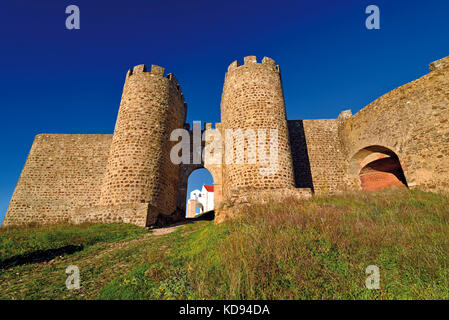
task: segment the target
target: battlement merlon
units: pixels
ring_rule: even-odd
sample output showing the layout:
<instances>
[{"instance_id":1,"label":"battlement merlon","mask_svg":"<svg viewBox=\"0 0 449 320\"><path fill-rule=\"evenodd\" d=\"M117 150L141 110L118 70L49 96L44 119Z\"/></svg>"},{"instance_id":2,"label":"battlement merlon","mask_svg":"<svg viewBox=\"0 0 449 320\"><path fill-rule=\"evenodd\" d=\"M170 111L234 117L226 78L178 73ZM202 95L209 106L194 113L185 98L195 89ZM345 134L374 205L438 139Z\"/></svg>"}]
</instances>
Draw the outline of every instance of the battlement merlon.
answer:
<instances>
[{"instance_id":1,"label":"battlement merlon","mask_svg":"<svg viewBox=\"0 0 449 320\"><path fill-rule=\"evenodd\" d=\"M147 71L147 68L145 64L140 64L142 65L137 65L135 66L127 72L127 77L138 74L149 74L164 77L172 82L175 86L179 87L179 84L177 78L171 73L170 73L165 76L165 68L155 65L151 65L151 67L150 71Z\"/></svg>"},{"instance_id":2,"label":"battlement merlon","mask_svg":"<svg viewBox=\"0 0 449 320\"><path fill-rule=\"evenodd\" d=\"M337 121L342 122L343 122L352 117L352 112L349 108L348 110L345 110L341 112L337 118Z\"/></svg>"},{"instance_id":3,"label":"battlement merlon","mask_svg":"<svg viewBox=\"0 0 449 320\"><path fill-rule=\"evenodd\" d=\"M130 76L136 74L146 73L150 73L154 75L164 76L165 70L165 68L155 65L151 65L151 70L148 72L145 64L141 64L133 67L133 69L128 71L128 75ZM167 78L169 78L168 75Z\"/></svg>"},{"instance_id":4,"label":"battlement merlon","mask_svg":"<svg viewBox=\"0 0 449 320\"><path fill-rule=\"evenodd\" d=\"M273 70L279 72L280 70L279 66L275 64L275 60L272 59L268 57L263 58L261 63L256 62L258 61L256 56L248 56L244 57L244 63L242 66L237 60L231 63L228 67L228 72L238 69L243 66L253 65L255 64L268 67Z\"/></svg>"},{"instance_id":5,"label":"battlement merlon","mask_svg":"<svg viewBox=\"0 0 449 320\"><path fill-rule=\"evenodd\" d=\"M204 128L203 132L208 130L213 131L217 130L221 130L221 123L214 123L216 124L210 123L204 123Z\"/></svg>"},{"instance_id":6,"label":"battlement merlon","mask_svg":"<svg viewBox=\"0 0 449 320\"><path fill-rule=\"evenodd\" d=\"M449 56L444 58L443 58L433 62L429 65L430 71L443 70L448 71L449 69Z\"/></svg>"}]
</instances>

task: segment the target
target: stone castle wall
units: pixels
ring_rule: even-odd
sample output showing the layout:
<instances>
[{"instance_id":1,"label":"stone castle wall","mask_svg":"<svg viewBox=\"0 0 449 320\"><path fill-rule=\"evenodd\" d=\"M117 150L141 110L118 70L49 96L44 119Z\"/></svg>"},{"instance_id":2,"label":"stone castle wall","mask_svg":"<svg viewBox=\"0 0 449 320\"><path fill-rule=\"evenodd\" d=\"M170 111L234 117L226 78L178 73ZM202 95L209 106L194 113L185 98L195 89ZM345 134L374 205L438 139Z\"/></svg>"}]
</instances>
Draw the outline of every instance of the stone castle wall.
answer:
<instances>
[{"instance_id":1,"label":"stone castle wall","mask_svg":"<svg viewBox=\"0 0 449 320\"><path fill-rule=\"evenodd\" d=\"M38 134L35 139L10 202L3 225L43 224L67 222L76 207L89 206L99 203L102 182L108 159L110 146L112 141L112 135L64 134Z\"/></svg>"},{"instance_id":2,"label":"stone castle wall","mask_svg":"<svg viewBox=\"0 0 449 320\"><path fill-rule=\"evenodd\" d=\"M278 131L278 171L273 175L262 176L259 170L268 166L257 159L248 159L248 140L234 140L232 151L244 156L245 164L226 163L224 151L219 164L206 160L199 163L175 165L170 160L170 151L176 142L168 141L172 130L185 127L186 107L179 85L173 75L164 76L164 69L154 65L149 73L143 65L137 66L127 74L114 135L55 135L43 134L36 137L11 200L3 225L46 224L64 222L78 223L89 222L122 222L145 226L181 217L184 212L188 177L194 170L204 167L210 171L214 179L215 207L224 212L216 216L219 221L234 216L239 205L245 205L248 201L280 199L305 199L313 194L333 193L349 190L361 190L363 182L368 189L401 184L395 177L403 174L406 186L449 193L449 56L431 64L429 74L387 93L354 115L349 111L343 111L337 119L287 121L279 67L268 57L259 63L251 56L246 58L243 66L235 62L230 65L226 74L221 105L222 122L215 125L215 130L209 122L202 132L221 133L223 151L231 147L226 140L226 129L264 129L270 138L269 129ZM190 131L190 151L193 147L192 131ZM201 142L202 147L208 147L209 142Z\"/></svg>"},{"instance_id":3,"label":"stone castle wall","mask_svg":"<svg viewBox=\"0 0 449 320\"><path fill-rule=\"evenodd\" d=\"M129 204L113 205L99 205L75 207L72 214L70 216L69 223L77 224L86 223L128 223L143 227L155 224L159 215L157 208L153 207L148 203L127 203Z\"/></svg>"},{"instance_id":4,"label":"stone castle wall","mask_svg":"<svg viewBox=\"0 0 449 320\"><path fill-rule=\"evenodd\" d=\"M449 57L430 64L430 73L414 81L404 85L384 95L354 115L342 121L339 131L345 157L345 163L348 168L345 183L353 188L361 187L357 172L362 168L357 162L364 157L358 157L361 150L371 146L381 146L392 151L398 156L409 187L418 187L433 191L449 191L449 167L448 163L449 153Z\"/></svg>"},{"instance_id":5,"label":"stone castle wall","mask_svg":"<svg viewBox=\"0 0 449 320\"><path fill-rule=\"evenodd\" d=\"M336 119L330 119L326 120L305 120L289 121L289 130L292 149L296 187L301 188L310 188L316 193L334 193L345 189L344 179L345 171L344 159L340 145L338 133L338 123Z\"/></svg>"}]
</instances>

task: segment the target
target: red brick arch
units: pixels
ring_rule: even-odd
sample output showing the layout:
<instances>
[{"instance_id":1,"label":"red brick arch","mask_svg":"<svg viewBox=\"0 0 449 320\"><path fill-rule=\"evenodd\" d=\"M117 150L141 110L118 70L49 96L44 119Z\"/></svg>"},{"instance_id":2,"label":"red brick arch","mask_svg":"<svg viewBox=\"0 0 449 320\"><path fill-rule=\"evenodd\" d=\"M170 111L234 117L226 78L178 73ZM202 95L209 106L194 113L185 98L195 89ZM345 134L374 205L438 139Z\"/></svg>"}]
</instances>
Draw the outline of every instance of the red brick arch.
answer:
<instances>
[{"instance_id":1,"label":"red brick arch","mask_svg":"<svg viewBox=\"0 0 449 320\"><path fill-rule=\"evenodd\" d=\"M375 191L393 187L407 187L407 183L401 162L397 154L390 149L382 146L369 146L358 151L352 158L350 163L349 174L356 186L360 189L368 191Z\"/></svg>"}]
</instances>

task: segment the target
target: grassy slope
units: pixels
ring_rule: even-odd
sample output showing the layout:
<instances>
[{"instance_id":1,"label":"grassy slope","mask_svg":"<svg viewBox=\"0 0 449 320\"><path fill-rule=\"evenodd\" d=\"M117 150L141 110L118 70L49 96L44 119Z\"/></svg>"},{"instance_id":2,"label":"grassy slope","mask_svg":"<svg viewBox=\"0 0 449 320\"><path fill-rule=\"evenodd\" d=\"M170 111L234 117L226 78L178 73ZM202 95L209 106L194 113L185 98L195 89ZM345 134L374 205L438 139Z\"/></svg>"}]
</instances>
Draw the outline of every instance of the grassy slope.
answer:
<instances>
[{"instance_id":1,"label":"grassy slope","mask_svg":"<svg viewBox=\"0 0 449 320\"><path fill-rule=\"evenodd\" d=\"M215 226L212 222L202 221L178 227L175 232L159 236L132 229L127 237L96 241L81 251L44 263L17 266L0 272L0 299L29 298L174 299L179 298L202 299L368 299L449 298L449 197L416 191L397 191L317 198L313 201L276 203L251 207L242 212L242 218ZM65 268L71 264L77 265L81 271L81 290L69 292L65 287ZM365 267L377 264L381 273L381 290L369 290L365 288ZM13 237L6 232L0 231L0 248ZM11 250L0 249L1 254L13 254ZM34 232L30 232L21 239L25 242ZM108 226L96 226L106 232ZM117 225L124 230L130 226Z\"/></svg>"},{"instance_id":2,"label":"grassy slope","mask_svg":"<svg viewBox=\"0 0 449 320\"><path fill-rule=\"evenodd\" d=\"M25 255L38 250L56 249L68 245L78 245L89 246L99 242L113 242L125 239L135 238L144 233L144 229L133 226L121 224L99 225L92 225L87 224L76 226L58 225L38 227L30 227L10 228L2 229L0 233L0 260L4 260L19 255Z\"/></svg>"}]
</instances>

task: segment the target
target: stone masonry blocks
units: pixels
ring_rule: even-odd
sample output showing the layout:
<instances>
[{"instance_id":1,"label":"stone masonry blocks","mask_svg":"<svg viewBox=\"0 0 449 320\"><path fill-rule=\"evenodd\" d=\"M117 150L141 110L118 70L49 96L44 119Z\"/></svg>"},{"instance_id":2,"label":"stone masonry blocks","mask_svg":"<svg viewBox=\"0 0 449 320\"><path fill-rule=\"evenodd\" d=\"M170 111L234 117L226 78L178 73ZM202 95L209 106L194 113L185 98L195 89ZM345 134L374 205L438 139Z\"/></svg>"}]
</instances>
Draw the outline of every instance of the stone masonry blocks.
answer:
<instances>
[{"instance_id":1,"label":"stone masonry blocks","mask_svg":"<svg viewBox=\"0 0 449 320\"><path fill-rule=\"evenodd\" d=\"M126 79L113 138L105 177L104 177L100 201L100 205L117 205L133 203L148 203L159 209L161 213L170 214L176 210L177 185L179 170L179 166L172 163L169 156L173 143L169 141L170 133L175 129L183 127L185 120L185 110L183 97L175 78L164 78L164 68L152 65L150 72L146 72L145 66L135 66L132 74Z\"/></svg>"},{"instance_id":2,"label":"stone masonry blocks","mask_svg":"<svg viewBox=\"0 0 449 320\"><path fill-rule=\"evenodd\" d=\"M243 130L252 129L256 132L260 129L267 130L267 142L269 146L269 129L277 129L278 139L278 170L276 174L264 175L260 174L260 168L267 167L267 164L262 164L258 158L255 164L248 163L248 140L234 141L232 152L235 158L239 152L244 152L245 164L225 164L223 171L223 195L225 199L230 196L231 190L240 189L270 189L294 187L293 168L288 133L284 98L280 74L274 66L274 60L265 57L264 63L258 63L255 56L244 57L244 64L240 66L234 62L226 74L221 105L221 120L223 134L230 130ZM229 151L230 145L225 145L225 151Z\"/></svg>"},{"instance_id":3,"label":"stone masonry blocks","mask_svg":"<svg viewBox=\"0 0 449 320\"><path fill-rule=\"evenodd\" d=\"M184 213L188 175L195 170L203 167L209 170L214 178L215 196L215 207L223 212L216 217L220 221L237 214L238 205L245 205L250 201L268 201L273 198L299 201L314 194L334 193L360 189L363 183L376 187L392 184L390 173L377 171L379 166L365 166L380 159L387 164L397 157L398 162L393 163L401 168L408 187L449 193L449 56L431 63L429 73L382 96L354 115L348 110L342 112L337 119L315 120L286 120L286 111L279 68L273 59L265 57L260 64L255 56L246 56L242 65L235 61L229 65L225 78L221 104L221 123L205 125L205 130L217 130L224 139L226 129L278 130L278 171L275 175L261 176L259 169L267 166L259 162L238 164L207 163L174 165L170 160L170 151L175 142L169 141L170 133L177 128L190 128L185 122L187 109L178 81L173 74L164 75L164 68L152 65L149 72L142 63L127 72L117 119L113 135L61 134L41 134L36 136L8 207L3 226L64 223L99 223L122 222L145 226L154 225L161 215L166 215L159 221L167 221ZM241 154L248 161L248 140L232 144L232 152ZM231 147L224 142L224 149Z\"/></svg>"}]
</instances>

